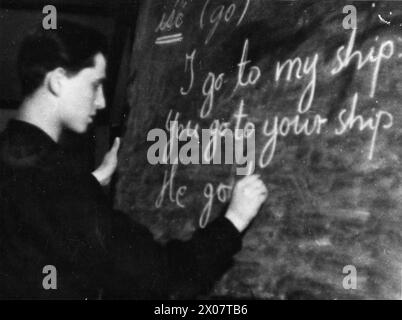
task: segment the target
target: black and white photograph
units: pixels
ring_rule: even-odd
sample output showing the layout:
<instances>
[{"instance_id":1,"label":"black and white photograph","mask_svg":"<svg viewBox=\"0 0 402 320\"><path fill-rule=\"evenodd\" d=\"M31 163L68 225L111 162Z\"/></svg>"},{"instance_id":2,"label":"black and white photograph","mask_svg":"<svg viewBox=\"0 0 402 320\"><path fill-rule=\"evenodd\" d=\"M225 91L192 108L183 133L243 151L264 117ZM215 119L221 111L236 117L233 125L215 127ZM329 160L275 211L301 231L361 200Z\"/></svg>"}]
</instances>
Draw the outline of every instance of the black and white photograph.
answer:
<instances>
[{"instance_id":1,"label":"black and white photograph","mask_svg":"<svg viewBox=\"0 0 402 320\"><path fill-rule=\"evenodd\" d=\"M240 318L250 313L248 302L280 300L402 300L402 1L279 0L0 0L0 300L114 300L157 301L148 312L157 317L232 316ZM198 301L188 307L180 301Z\"/></svg>"}]
</instances>

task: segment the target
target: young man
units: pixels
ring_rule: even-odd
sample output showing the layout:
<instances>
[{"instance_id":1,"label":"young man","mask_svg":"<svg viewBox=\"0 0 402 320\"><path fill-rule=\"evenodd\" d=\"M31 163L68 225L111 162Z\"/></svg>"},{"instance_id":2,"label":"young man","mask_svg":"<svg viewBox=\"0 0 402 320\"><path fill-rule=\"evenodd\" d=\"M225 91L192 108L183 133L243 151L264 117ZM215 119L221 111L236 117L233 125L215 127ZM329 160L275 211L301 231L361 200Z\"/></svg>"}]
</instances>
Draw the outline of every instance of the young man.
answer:
<instances>
[{"instance_id":1,"label":"young man","mask_svg":"<svg viewBox=\"0 0 402 320\"><path fill-rule=\"evenodd\" d=\"M20 52L18 64L24 98L16 120L12 120L0 137L0 298L137 298L141 299L172 298L188 298L206 290L230 265L231 257L240 249L242 232L258 212L260 205L266 200L267 190L258 176L250 176L243 179L235 186L231 202L225 216L214 221L206 229L197 231L189 242L172 241L165 246L156 243L146 229L134 223L124 214L113 211L102 192L101 185L108 182L116 166L117 142L107 156L102 166L92 173L82 172L68 162L62 148L58 143L63 130L68 129L78 133L84 133L98 111L106 107L102 83L106 76L106 45L103 37L91 29L67 22L59 23L57 30L38 30L25 39ZM57 288L52 284L50 291L45 266L53 266L57 272Z\"/></svg>"}]
</instances>

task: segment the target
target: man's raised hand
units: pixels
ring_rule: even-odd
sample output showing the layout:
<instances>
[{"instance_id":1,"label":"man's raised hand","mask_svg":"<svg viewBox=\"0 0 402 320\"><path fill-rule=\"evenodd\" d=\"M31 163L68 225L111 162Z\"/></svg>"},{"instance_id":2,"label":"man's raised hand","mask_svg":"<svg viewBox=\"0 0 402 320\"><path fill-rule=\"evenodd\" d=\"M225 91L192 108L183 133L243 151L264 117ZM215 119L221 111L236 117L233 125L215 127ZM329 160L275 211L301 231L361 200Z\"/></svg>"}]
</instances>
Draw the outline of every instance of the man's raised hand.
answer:
<instances>
[{"instance_id":1,"label":"man's raised hand","mask_svg":"<svg viewBox=\"0 0 402 320\"><path fill-rule=\"evenodd\" d=\"M266 199L268 194L268 190L258 175L253 175L245 177L236 183L232 195L232 199L225 217L231 221L237 229L241 232L245 230L249 224L257 214L262 204Z\"/></svg>"},{"instance_id":2,"label":"man's raised hand","mask_svg":"<svg viewBox=\"0 0 402 320\"><path fill-rule=\"evenodd\" d=\"M117 167L118 160L117 155L120 145L120 138L115 138L113 145L109 152L105 154L104 158L101 164L92 174L98 181L102 186L107 186L110 182L113 175Z\"/></svg>"}]
</instances>

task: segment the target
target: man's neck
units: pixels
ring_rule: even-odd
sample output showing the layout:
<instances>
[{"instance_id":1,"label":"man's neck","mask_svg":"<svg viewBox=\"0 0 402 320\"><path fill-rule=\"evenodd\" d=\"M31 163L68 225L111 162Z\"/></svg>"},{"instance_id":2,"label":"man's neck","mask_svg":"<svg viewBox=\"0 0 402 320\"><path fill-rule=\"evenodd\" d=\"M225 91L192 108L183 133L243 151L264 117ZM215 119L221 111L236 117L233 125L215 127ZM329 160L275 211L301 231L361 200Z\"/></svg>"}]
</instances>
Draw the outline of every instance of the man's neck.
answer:
<instances>
[{"instance_id":1,"label":"man's neck","mask_svg":"<svg viewBox=\"0 0 402 320\"><path fill-rule=\"evenodd\" d=\"M19 120L24 121L33 125L37 126L50 136L55 142L58 142L62 131L62 128L58 120L56 108L53 101L45 95L38 93L24 100L19 110L16 118Z\"/></svg>"}]
</instances>

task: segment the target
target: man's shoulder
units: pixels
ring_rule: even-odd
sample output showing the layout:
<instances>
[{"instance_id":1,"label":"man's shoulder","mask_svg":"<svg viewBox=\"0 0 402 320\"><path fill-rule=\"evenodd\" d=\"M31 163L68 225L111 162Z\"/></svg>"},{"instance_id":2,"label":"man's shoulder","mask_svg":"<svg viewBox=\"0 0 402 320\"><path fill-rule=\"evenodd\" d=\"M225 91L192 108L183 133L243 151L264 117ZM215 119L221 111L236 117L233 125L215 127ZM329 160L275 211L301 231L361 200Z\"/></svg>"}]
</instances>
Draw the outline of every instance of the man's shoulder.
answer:
<instances>
[{"instance_id":1,"label":"man's shoulder","mask_svg":"<svg viewBox=\"0 0 402 320\"><path fill-rule=\"evenodd\" d=\"M56 160L55 158L56 154L52 148L50 148L44 144L33 135L29 134L29 132L19 131L15 129L6 128L0 135L0 162L2 167L7 168L11 168L14 170L35 168L36 169L47 166Z\"/></svg>"}]
</instances>

